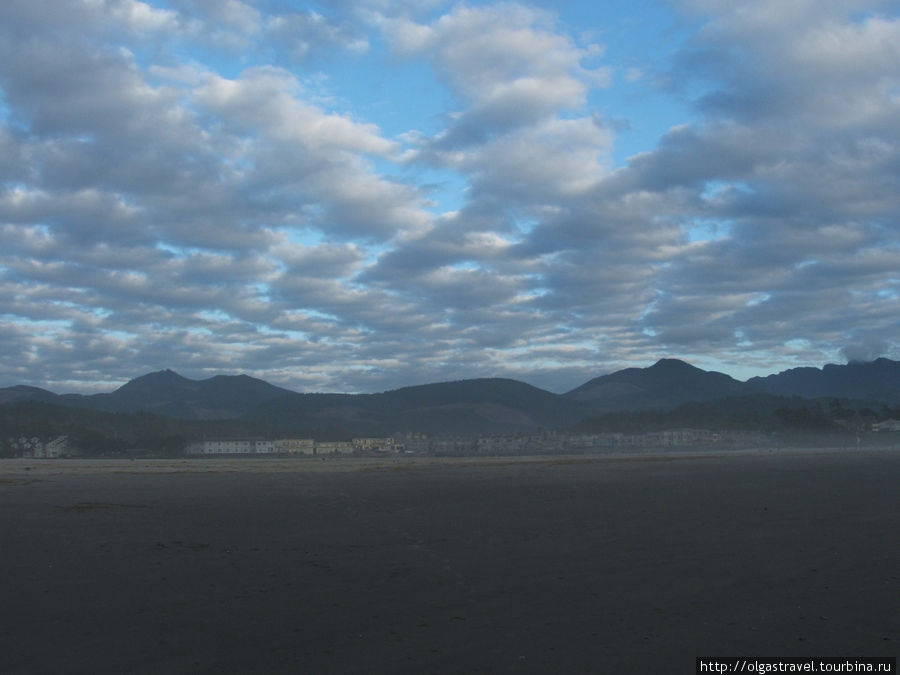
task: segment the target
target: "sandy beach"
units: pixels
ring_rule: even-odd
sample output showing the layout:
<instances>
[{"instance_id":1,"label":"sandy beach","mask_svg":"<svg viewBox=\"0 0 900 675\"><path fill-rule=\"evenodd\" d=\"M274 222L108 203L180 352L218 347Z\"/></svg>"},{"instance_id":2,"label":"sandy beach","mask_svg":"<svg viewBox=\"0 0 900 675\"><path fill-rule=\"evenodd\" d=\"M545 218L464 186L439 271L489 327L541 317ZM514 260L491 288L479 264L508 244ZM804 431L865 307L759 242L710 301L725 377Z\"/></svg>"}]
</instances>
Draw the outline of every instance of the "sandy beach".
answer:
<instances>
[{"instance_id":1,"label":"sandy beach","mask_svg":"<svg viewBox=\"0 0 900 675\"><path fill-rule=\"evenodd\" d=\"M900 634L900 451L798 451L503 459L179 460L0 460L0 671L7 673L445 673L562 672L693 673L695 656L897 656Z\"/></svg>"}]
</instances>

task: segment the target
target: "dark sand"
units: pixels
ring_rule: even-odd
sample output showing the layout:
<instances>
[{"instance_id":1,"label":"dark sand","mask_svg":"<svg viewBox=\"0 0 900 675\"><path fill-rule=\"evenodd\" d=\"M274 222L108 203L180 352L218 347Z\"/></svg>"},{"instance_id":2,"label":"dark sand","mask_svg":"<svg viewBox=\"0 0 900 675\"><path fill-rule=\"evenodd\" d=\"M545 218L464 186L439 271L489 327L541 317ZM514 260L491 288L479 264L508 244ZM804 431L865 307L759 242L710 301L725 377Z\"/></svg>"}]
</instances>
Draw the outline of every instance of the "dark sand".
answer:
<instances>
[{"instance_id":1,"label":"dark sand","mask_svg":"<svg viewBox=\"0 0 900 675\"><path fill-rule=\"evenodd\" d=\"M313 673L693 673L695 656L897 656L900 637L900 451L781 453L503 460L372 460L0 461L0 673L54 673L308 672Z\"/></svg>"}]
</instances>

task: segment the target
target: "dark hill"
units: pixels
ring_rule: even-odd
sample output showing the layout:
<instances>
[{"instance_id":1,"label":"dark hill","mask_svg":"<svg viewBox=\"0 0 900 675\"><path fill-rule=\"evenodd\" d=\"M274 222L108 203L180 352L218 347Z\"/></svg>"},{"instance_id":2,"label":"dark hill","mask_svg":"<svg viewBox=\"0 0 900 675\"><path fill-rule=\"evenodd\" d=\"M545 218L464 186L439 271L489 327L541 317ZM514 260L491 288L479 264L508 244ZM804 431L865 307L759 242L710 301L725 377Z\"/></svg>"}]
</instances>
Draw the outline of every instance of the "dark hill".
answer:
<instances>
[{"instance_id":1,"label":"dark hill","mask_svg":"<svg viewBox=\"0 0 900 675\"><path fill-rule=\"evenodd\" d=\"M526 430L541 427L553 427L573 420L576 416L571 405L557 395L519 381L499 378L465 380L403 388L382 394L387 405L402 410L410 422L443 416L449 413L464 413L480 426L485 422L498 426L505 426L512 430ZM458 433L466 433L463 427Z\"/></svg>"},{"instance_id":2,"label":"dark hill","mask_svg":"<svg viewBox=\"0 0 900 675\"><path fill-rule=\"evenodd\" d=\"M649 408L668 408L689 402L711 400L744 394L747 390L744 384L722 373L705 371L677 359L662 359L649 368L630 368L593 379L563 395L568 399L586 406L593 410L619 410Z\"/></svg>"},{"instance_id":3,"label":"dark hill","mask_svg":"<svg viewBox=\"0 0 900 675\"><path fill-rule=\"evenodd\" d=\"M24 385L18 385L0 389L0 405L16 401L33 401L54 402L59 398L57 394L41 388Z\"/></svg>"},{"instance_id":4,"label":"dark hill","mask_svg":"<svg viewBox=\"0 0 900 675\"><path fill-rule=\"evenodd\" d=\"M257 406L292 392L246 375L228 376L220 375L204 380L191 380L167 369L135 378L113 392L84 397L75 404L83 407L114 412L147 412L188 419L224 419L237 417Z\"/></svg>"},{"instance_id":5,"label":"dark hill","mask_svg":"<svg viewBox=\"0 0 900 675\"><path fill-rule=\"evenodd\" d=\"M251 420L265 420L283 431L316 430L339 427L352 435L382 435L405 431L465 435L524 431L555 427L575 421L577 417L571 404L554 394L515 380L492 378L459 381L408 387L377 394L350 395L342 394L295 394L260 406L246 416Z\"/></svg>"},{"instance_id":6,"label":"dark hill","mask_svg":"<svg viewBox=\"0 0 900 675\"><path fill-rule=\"evenodd\" d=\"M783 396L799 396L805 398L818 398L831 397L900 403L900 362L884 358L880 358L872 362L852 362L845 365L828 364L822 368L806 367L792 369L764 377L754 377L747 381L747 385L756 391Z\"/></svg>"}]
</instances>

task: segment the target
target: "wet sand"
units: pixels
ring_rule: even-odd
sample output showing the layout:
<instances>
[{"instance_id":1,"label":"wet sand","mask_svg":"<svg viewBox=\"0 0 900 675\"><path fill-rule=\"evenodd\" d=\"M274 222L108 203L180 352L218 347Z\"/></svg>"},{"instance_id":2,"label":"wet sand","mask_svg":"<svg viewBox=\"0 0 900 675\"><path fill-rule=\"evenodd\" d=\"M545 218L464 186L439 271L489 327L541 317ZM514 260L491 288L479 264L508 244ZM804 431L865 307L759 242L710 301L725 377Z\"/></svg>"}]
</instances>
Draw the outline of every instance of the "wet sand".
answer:
<instances>
[{"instance_id":1,"label":"wet sand","mask_svg":"<svg viewBox=\"0 0 900 675\"><path fill-rule=\"evenodd\" d=\"M478 460L180 460L164 461L0 460L0 673L183 673L192 672L386 673L621 672L693 673L695 656L897 656L900 637L900 451L691 454Z\"/></svg>"}]
</instances>

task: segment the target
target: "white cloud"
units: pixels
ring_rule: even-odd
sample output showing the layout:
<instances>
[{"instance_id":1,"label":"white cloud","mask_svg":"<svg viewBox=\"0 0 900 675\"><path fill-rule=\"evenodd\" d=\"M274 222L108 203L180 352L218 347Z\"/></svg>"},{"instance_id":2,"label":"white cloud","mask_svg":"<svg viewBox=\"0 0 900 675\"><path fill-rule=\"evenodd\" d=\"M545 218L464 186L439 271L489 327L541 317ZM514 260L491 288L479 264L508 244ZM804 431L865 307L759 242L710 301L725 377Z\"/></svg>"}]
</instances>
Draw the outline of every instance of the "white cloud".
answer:
<instances>
[{"instance_id":1,"label":"white cloud","mask_svg":"<svg viewBox=\"0 0 900 675\"><path fill-rule=\"evenodd\" d=\"M824 361L848 345L880 345L896 356L900 193L900 18L890 3L833 1L695 2L702 24L671 63L670 90L692 98L696 117L680 121L622 168L610 161L615 134L629 126L612 109L597 113L587 103L612 82L606 67L594 67L602 50L573 37L575 31L546 10L516 4L330 3L323 14L243 2L103 0L66 3L8 0L0 14L0 379L45 384L124 378L170 366L194 376L243 371L305 390L367 390L469 376L510 375L560 389L622 364L646 365L662 354L765 366L765 358ZM355 95L371 68L385 69L384 79L411 70L444 84L449 100L420 102L418 89L378 105L396 106L394 120L414 120L418 104L446 105L428 129L388 136ZM436 176L460 203L437 215L423 186ZM625 74L630 91L653 83Z\"/></svg>"},{"instance_id":2,"label":"white cloud","mask_svg":"<svg viewBox=\"0 0 900 675\"><path fill-rule=\"evenodd\" d=\"M158 8L138 0L94 0L86 3L95 6L102 12L104 11L133 30L138 32L167 31L171 32L178 29L177 14L171 10Z\"/></svg>"},{"instance_id":3,"label":"white cloud","mask_svg":"<svg viewBox=\"0 0 900 675\"><path fill-rule=\"evenodd\" d=\"M369 51L370 45L369 40L347 23L332 23L326 17L313 11L303 13L299 12L278 15L269 18L266 23L266 31L269 38L283 42L292 60L303 61L328 53L330 48L338 48L359 54Z\"/></svg>"},{"instance_id":4,"label":"white cloud","mask_svg":"<svg viewBox=\"0 0 900 675\"><path fill-rule=\"evenodd\" d=\"M244 50L252 45L252 40L261 34L264 27L263 14L255 7L239 0L169 0L169 4L178 12L180 22L186 29L188 35L195 36L202 42L212 47L235 51Z\"/></svg>"},{"instance_id":5,"label":"white cloud","mask_svg":"<svg viewBox=\"0 0 900 675\"><path fill-rule=\"evenodd\" d=\"M397 145L383 138L374 125L356 122L336 114L329 114L302 100L298 95L303 90L300 84L287 70L271 67L261 67L244 71L236 80L211 75L207 84L196 92L196 101L225 122L238 124L237 132L261 131L279 142L296 143L302 147L330 150L349 150L354 152L387 155L397 151Z\"/></svg>"},{"instance_id":6,"label":"white cloud","mask_svg":"<svg viewBox=\"0 0 900 675\"><path fill-rule=\"evenodd\" d=\"M561 110L572 110L584 105L588 88L592 85L609 83L609 72L602 68L591 70L581 65L582 59L596 52L592 47L580 48L570 37L556 29L552 15L540 10L510 3L480 7L458 6L429 25L419 24L405 18L382 20L387 34L398 51L407 56L422 55L431 60L436 70L468 108L445 134L445 138L481 134L502 133L505 129L548 119Z\"/></svg>"}]
</instances>

